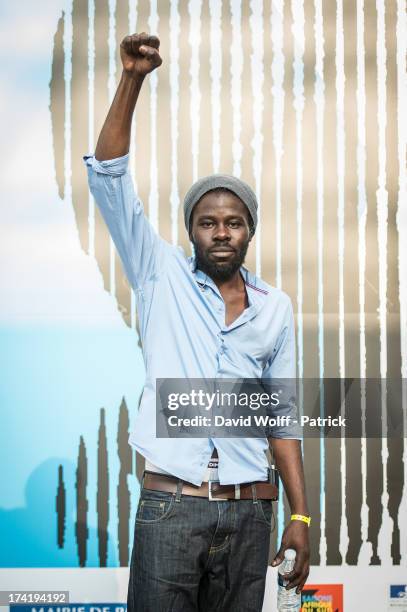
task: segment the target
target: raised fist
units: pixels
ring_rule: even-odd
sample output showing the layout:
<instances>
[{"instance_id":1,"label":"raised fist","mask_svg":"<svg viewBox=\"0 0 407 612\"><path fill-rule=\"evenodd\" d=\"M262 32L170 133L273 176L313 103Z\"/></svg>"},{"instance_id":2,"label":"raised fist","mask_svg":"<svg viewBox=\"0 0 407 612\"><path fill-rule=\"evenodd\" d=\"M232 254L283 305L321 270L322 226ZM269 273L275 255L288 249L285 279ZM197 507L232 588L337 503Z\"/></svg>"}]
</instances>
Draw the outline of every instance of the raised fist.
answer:
<instances>
[{"instance_id":1,"label":"raised fist","mask_svg":"<svg viewBox=\"0 0 407 612\"><path fill-rule=\"evenodd\" d=\"M151 72L163 63L158 51L160 43L158 37L142 32L143 33L126 36L123 40L120 46L120 53L124 71L131 76L144 76Z\"/></svg>"}]
</instances>

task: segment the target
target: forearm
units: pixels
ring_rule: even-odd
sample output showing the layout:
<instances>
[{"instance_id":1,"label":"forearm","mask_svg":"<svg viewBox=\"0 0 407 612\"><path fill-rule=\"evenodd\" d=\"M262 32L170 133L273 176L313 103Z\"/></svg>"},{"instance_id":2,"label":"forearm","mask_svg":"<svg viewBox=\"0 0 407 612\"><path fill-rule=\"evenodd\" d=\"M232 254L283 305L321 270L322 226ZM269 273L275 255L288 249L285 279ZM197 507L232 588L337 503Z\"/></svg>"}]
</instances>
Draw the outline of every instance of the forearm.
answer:
<instances>
[{"instance_id":1,"label":"forearm","mask_svg":"<svg viewBox=\"0 0 407 612\"><path fill-rule=\"evenodd\" d=\"M270 438L268 440L273 452L277 469L282 480L292 513L305 515L309 514L306 498L304 472L301 451L301 442L298 440L279 438Z\"/></svg>"},{"instance_id":2,"label":"forearm","mask_svg":"<svg viewBox=\"0 0 407 612\"><path fill-rule=\"evenodd\" d=\"M135 107L144 78L142 75L130 76L123 71L122 76L113 101L99 136L95 153L96 160L102 161L115 158L120 157L128 153L130 146L131 124Z\"/></svg>"}]
</instances>

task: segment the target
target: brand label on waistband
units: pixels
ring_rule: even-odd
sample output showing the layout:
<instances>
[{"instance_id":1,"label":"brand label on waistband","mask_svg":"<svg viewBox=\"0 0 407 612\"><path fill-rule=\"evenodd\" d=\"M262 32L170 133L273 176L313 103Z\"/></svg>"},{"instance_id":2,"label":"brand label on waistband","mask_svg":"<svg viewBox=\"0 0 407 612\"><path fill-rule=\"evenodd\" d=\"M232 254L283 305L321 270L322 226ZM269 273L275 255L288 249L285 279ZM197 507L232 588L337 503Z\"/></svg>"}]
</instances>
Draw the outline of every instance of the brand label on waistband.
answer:
<instances>
[{"instance_id":1,"label":"brand label on waistband","mask_svg":"<svg viewBox=\"0 0 407 612\"><path fill-rule=\"evenodd\" d=\"M213 481L219 481L218 470L218 465L219 459L218 457L214 458L212 456L208 463L208 480Z\"/></svg>"}]
</instances>

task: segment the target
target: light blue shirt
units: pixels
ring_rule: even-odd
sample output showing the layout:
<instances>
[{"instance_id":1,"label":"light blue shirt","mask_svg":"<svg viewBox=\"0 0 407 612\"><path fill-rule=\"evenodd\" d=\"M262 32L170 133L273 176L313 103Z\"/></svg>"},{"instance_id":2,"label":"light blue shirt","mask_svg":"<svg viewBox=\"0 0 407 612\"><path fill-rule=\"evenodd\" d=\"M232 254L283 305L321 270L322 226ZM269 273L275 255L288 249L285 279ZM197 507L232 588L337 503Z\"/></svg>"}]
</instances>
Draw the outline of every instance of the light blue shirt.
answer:
<instances>
[{"instance_id":1,"label":"light blue shirt","mask_svg":"<svg viewBox=\"0 0 407 612\"><path fill-rule=\"evenodd\" d=\"M175 378L294 378L296 373L295 362L295 327L291 301L285 293L269 285L242 266L241 273L245 282L249 306L228 327L225 323L225 303L214 281L195 267L195 258L186 256L182 248L168 243L157 234L144 214L143 204L135 194L126 156L100 162L92 156L85 157L90 188L121 258L128 280L135 291L146 378L139 410L129 441L132 446L155 466L195 485L202 483L209 460L215 446L219 457L219 479L222 485L267 480L267 456L268 442L266 438L156 438L156 379ZM274 437L302 439L292 427L276 427ZM278 415L279 405L273 410Z\"/></svg>"}]
</instances>

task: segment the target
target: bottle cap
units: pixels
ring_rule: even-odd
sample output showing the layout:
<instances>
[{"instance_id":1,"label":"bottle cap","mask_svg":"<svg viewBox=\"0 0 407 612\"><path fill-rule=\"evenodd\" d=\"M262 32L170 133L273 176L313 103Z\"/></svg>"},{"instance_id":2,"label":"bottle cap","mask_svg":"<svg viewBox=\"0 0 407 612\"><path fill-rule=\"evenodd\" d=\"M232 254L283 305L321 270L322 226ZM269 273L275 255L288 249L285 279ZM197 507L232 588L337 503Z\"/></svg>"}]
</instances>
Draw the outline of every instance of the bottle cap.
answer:
<instances>
[{"instance_id":1,"label":"bottle cap","mask_svg":"<svg viewBox=\"0 0 407 612\"><path fill-rule=\"evenodd\" d=\"M295 560L296 556L296 551L292 549L286 549L285 553L284 554L285 559L291 561Z\"/></svg>"}]
</instances>

